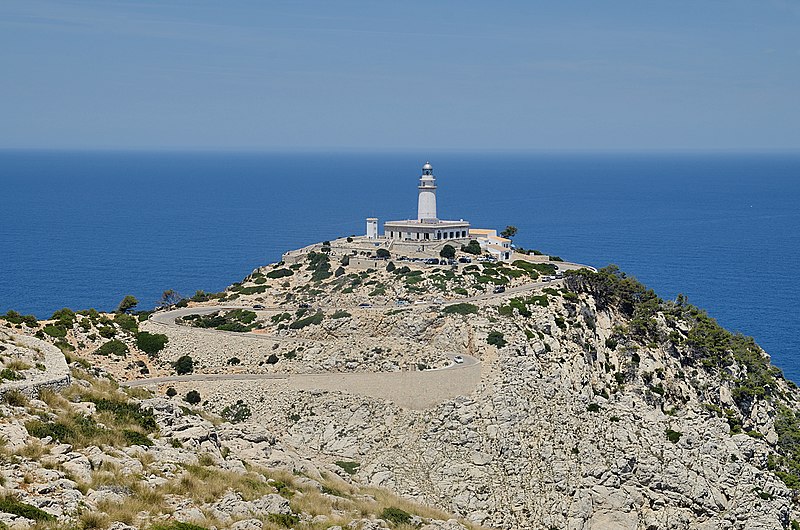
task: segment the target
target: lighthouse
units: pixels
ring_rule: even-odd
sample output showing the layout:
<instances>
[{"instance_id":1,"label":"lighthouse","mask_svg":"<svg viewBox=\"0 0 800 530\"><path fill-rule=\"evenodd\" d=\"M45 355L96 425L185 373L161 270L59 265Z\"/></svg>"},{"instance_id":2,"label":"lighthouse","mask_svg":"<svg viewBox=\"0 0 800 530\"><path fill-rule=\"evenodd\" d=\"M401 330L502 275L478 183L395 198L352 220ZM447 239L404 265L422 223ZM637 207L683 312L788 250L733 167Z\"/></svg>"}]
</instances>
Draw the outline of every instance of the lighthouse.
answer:
<instances>
[{"instance_id":1,"label":"lighthouse","mask_svg":"<svg viewBox=\"0 0 800 530\"><path fill-rule=\"evenodd\" d=\"M422 174L419 178L418 189L418 214L416 219L384 222L384 237L394 240L396 244L400 242L415 242L453 240L463 243L469 242L469 235L470 223L463 219L457 220L440 220L437 216L436 193L437 189L436 182L431 164L427 161L422 168ZM367 234L374 234L375 230L368 219Z\"/></svg>"},{"instance_id":2,"label":"lighthouse","mask_svg":"<svg viewBox=\"0 0 800 530\"><path fill-rule=\"evenodd\" d=\"M436 186L431 164L427 161L422 169L422 175L420 176L418 190L418 221L424 223L433 223L437 222L436 205Z\"/></svg>"}]
</instances>

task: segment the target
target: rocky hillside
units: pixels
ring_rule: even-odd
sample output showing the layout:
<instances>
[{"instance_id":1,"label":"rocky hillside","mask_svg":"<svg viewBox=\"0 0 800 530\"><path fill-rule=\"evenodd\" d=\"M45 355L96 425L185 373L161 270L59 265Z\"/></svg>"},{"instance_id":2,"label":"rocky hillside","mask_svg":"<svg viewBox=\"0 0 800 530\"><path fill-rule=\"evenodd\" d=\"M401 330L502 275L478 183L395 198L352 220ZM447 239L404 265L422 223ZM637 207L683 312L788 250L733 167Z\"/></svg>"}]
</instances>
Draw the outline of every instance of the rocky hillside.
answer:
<instances>
[{"instance_id":1,"label":"rocky hillside","mask_svg":"<svg viewBox=\"0 0 800 530\"><path fill-rule=\"evenodd\" d=\"M96 421L116 437L92 444L108 454L160 462L135 475L162 494L157 511L125 524L145 525L178 519L185 508L169 503L175 494L204 515L198 524L223 528L240 522L214 512L223 490L199 499L187 492L175 493L175 479L211 467L229 473L253 473L292 486L289 527L306 528L345 526L359 514L392 519L387 507L438 520L434 525L472 524L495 528L644 529L800 529L796 489L800 486L800 429L796 386L786 379L751 338L729 333L683 297L668 302L615 268L566 272L563 280L535 284L546 271L525 263L460 265L457 269L390 265L363 269L315 252L299 264L263 267L222 293L183 300L180 326L138 322L136 332L124 317L79 315L63 326L64 337L39 333L47 341L71 345L76 383L62 394L28 402L12 411L31 442L30 421L46 424L75 406L91 409L97 384L108 385L75 362L81 358L134 378L140 361L151 375L187 374L183 380L150 385L157 398L112 389L116 398L152 411L155 430L110 417L106 410ZM285 379L206 380L192 376L202 373L285 374L299 376L326 371L366 378L379 371L386 394L353 386L293 384ZM479 359L480 378L463 378L460 395L429 399L424 406L400 406L397 391L434 395L465 370L438 371L436 387L426 386L426 378L392 377L447 366L456 353ZM464 518L463 523L443 523L447 516L410 505L371 488L385 488L402 497ZM239 491L243 503L282 493L275 486ZM328 512L316 512L297 500L319 495L328 500ZM147 436L153 446L133 446L125 437ZM64 445L49 433L44 439L48 452ZM114 338L98 338L97 326L116 329ZM69 476L82 496L88 496L88 483ZM164 336L153 351L148 337L140 344L139 335ZM128 348L99 352L115 339ZM429 524L405 520L385 522L386 526ZM200 433L193 442L175 433L183 430ZM103 528L118 516L109 513L95 525ZM256 517L262 525L279 524L263 513ZM364 495L375 499L369 510L358 504ZM67 452L84 451L79 436ZM37 327L20 322L21 331L36 333ZM25 503L23 483L13 489ZM329 500L326 488L343 494Z\"/></svg>"},{"instance_id":2,"label":"rocky hillside","mask_svg":"<svg viewBox=\"0 0 800 530\"><path fill-rule=\"evenodd\" d=\"M352 480L348 463L317 464L305 459L276 440L275 434L253 423L231 424L195 408L181 398L153 397L148 391L123 391L103 371L76 360L69 368L70 383L49 388L38 384L36 361L54 347L44 342L17 334L13 329L0 328L0 356L5 367L2 374L15 383L27 381L29 386L1 384L0 425L0 528L133 528L199 530L203 528L264 529L298 528L319 529L343 529L416 528L456 530L467 528L443 512L402 499L382 489L361 487Z\"/></svg>"}]
</instances>

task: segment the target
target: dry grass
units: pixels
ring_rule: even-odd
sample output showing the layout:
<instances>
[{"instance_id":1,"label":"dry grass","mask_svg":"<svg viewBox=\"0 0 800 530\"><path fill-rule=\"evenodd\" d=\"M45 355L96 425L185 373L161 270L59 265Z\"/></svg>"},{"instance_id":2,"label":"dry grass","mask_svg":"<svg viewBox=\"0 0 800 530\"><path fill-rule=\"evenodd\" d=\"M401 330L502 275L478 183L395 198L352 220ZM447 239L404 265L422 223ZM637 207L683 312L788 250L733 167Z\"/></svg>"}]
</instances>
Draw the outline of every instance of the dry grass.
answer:
<instances>
[{"instance_id":1,"label":"dry grass","mask_svg":"<svg viewBox=\"0 0 800 530\"><path fill-rule=\"evenodd\" d=\"M242 474L234 472L198 465L196 466L185 466L185 471L181 476L165 485L165 493L191 497L195 502L202 503L213 502L221 497L229 490L237 491L247 501L269 493L276 493L277 489L266 482L264 476L257 473L249 472Z\"/></svg>"},{"instance_id":2,"label":"dry grass","mask_svg":"<svg viewBox=\"0 0 800 530\"><path fill-rule=\"evenodd\" d=\"M33 366L29 364L20 359L14 358L9 360L5 364L5 368L17 371L21 371L29 369Z\"/></svg>"},{"instance_id":3,"label":"dry grass","mask_svg":"<svg viewBox=\"0 0 800 530\"><path fill-rule=\"evenodd\" d=\"M33 440L13 452L14 455L32 460L38 460L45 454L49 453L49 450L38 440Z\"/></svg>"},{"instance_id":4,"label":"dry grass","mask_svg":"<svg viewBox=\"0 0 800 530\"><path fill-rule=\"evenodd\" d=\"M23 407L27 405L29 400L23 393L17 390L12 390L5 392L2 396L3 401L7 404L14 407Z\"/></svg>"},{"instance_id":5,"label":"dry grass","mask_svg":"<svg viewBox=\"0 0 800 530\"><path fill-rule=\"evenodd\" d=\"M39 399L47 404L50 408L64 411L69 409L69 401L63 397L60 393L56 392L51 389L44 389L39 392Z\"/></svg>"},{"instance_id":6,"label":"dry grass","mask_svg":"<svg viewBox=\"0 0 800 530\"><path fill-rule=\"evenodd\" d=\"M130 397L136 399L143 400L152 398L155 394L150 390L146 389L142 387L122 387L122 390Z\"/></svg>"},{"instance_id":7,"label":"dry grass","mask_svg":"<svg viewBox=\"0 0 800 530\"><path fill-rule=\"evenodd\" d=\"M162 488L151 488L137 480L134 484L129 495L125 496L123 502L107 502L99 503L98 510L106 514L110 521L120 521L130 525L137 526L137 518L140 513L144 512L153 516L161 514L168 514L172 512L167 506Z\"/></svg>"}]
</instances>

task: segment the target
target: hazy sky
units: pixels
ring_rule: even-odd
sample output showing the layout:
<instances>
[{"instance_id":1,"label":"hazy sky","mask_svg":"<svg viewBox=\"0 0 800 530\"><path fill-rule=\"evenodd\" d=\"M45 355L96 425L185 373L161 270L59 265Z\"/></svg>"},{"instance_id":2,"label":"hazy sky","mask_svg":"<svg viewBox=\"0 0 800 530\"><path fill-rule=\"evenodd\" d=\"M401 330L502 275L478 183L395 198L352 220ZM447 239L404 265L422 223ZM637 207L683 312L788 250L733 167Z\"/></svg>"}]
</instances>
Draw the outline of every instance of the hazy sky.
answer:
<instances>
[{"instance_id":1,"label":"hazy sky","mask_svg":"<svg viewBox=\"0 0 800 530\"><path fill-rule=\"evenodd\" d=\"M740 0L474 1L223 1L1 0L0 17L0 147L87 148L424 149L800 149L800 1Z\"/></svg>"}]
</instances>

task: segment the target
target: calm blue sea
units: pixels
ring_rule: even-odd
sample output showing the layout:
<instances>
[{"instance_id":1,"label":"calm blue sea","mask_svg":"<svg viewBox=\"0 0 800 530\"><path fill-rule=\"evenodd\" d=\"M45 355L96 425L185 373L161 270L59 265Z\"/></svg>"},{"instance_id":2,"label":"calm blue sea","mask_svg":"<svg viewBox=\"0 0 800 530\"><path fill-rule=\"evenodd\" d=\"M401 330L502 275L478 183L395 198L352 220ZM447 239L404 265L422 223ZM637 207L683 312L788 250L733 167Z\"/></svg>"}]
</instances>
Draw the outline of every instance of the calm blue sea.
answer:
<instances>
[{"instance_id":1,"label":"calm blue sea","mask_svg":"<svg viewBox=\"0 0 800 530\"><path fill-rule=\"evenodd\" d=\"M613 262L667 298L682 292L727 327L754 336L791 378L800 381L800 280L800 155L680 154L525 154L491 153L284 154L0 151L0 313L12 308L44 318L60 307L111 309L126 294L135 294L145 309L153 306L166 288L190 295L196 290L217 291L265 263L277 261L284 250L343 235L364 233L364 217L403 218L415 216L417 179L422 165L429 157L437 177L440 217L469 219L474 226L502 228L509 223L518 226L517 244L599 267Z\"/></svg>"}]
</instances>

